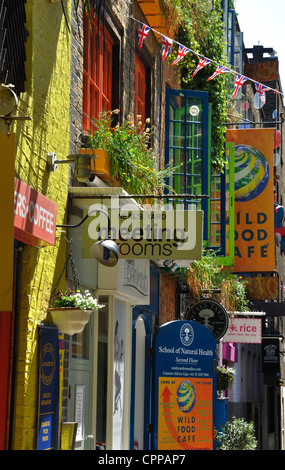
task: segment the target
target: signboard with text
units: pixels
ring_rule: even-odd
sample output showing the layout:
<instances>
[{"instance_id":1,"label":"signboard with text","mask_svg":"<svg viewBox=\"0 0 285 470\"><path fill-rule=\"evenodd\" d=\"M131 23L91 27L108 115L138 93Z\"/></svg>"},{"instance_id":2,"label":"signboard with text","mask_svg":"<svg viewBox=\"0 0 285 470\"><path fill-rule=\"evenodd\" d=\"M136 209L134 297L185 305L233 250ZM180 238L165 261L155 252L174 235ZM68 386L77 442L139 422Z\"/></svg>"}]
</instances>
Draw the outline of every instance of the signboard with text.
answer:
<instances>
[{"instance_id":1,"label":"signboard with text","mask_svg":"<svg viewBox=\"0 0 285 470\"><path fill-rule=\"evenodd\" d=\"M39 400L38 423L38 427L37 450L57 450L59 437L59 340L57 327L50 325L41 325L39 329L40 359L39 357Z\"/></svg>"},{"instance_id":2,"label":"signboard with text","mask_svg":"<svg viewBox=\"0 0 285 470\"><path fill-rule=\"evenodd\" d=\"M273 165L274 129L240 129L227 131L227 142L235 143L235 261L234 272L273 272L275 268L274 196Z\"/></svg>"},{"instance_id":3,"label":"signboard with text","mask_svg":"<svg viewBox=\"0 0 285 470\"><path fill-rule=\"evenodd\" d=\"M119 258L124 259L149 259L194 260L201 259L202 255L203 231L203 211L189 210L175 210L171 207L167 210L156 210L147 208L140 210L138 206L126 205L119 208L108 208L97 204L90 206L88 213L89 217L83 226L82 243L82 258L90 258L90 246L101 239L107 239L109 234L112 239L116 241L119 249ZM101 212L96 212L96 206L108 212L110 219L110 231L108 235L108 220L105 214Z\"/></svg>"},{"instance_id":4,"label":"signboard with text","mask_svg":"<svg viewBox=\"0 0 285 470\"><path fill-rule=\"evenodd\" d=\"M216 392L216 339L209 329L196 322L179 320L167 323L158 329L155 340L154 410L155 408L154 421L153 444L153 450L213 450L213 417Z\"/></svg>"},{"instance_id":5,"label":"signboard with text","mask_svg":"<svg viewBox=\"0 0 285 470\"><path fill-rule=\"evenodd\" d=\"M239 318L230 318L229 323L228 330L223 338L223 342L246 343L252 343L257 344L261 343L261 323L262 323L261 319Z\"/></svg>"},{"instance_id":6,"label":"signboard with text","mask_svg":"<svg viewBox=\"0 0 285 470\"><path fill-rule=\"evenodd\" d=\"M14 237L18 240L28 245L35 246L40 246L48 244L55 245L56 220L57 210L57 204L16 178L14 180Z\"/></svg>"}]
</instances>

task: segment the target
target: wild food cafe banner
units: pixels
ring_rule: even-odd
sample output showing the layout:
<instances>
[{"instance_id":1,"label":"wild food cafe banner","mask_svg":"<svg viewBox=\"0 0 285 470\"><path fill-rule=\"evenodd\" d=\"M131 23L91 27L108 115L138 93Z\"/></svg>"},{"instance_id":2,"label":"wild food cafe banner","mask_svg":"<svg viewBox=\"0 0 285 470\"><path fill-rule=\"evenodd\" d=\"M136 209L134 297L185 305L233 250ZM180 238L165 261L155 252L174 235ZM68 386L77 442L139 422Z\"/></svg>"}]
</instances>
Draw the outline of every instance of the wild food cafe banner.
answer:
<instances>
[{"instance_id":1,"label":"wild food cafe banner","mask_svg":"<svg viewBox=\"0 0 285 470\"><path fill-rule=\"evenodd\" d=\"M274 129L240 129L227 131L227 142L234 142L235 146L235 268L235 272L274 271L275 267L274 209L273 176Z\"/></svg>"}]
</instances>

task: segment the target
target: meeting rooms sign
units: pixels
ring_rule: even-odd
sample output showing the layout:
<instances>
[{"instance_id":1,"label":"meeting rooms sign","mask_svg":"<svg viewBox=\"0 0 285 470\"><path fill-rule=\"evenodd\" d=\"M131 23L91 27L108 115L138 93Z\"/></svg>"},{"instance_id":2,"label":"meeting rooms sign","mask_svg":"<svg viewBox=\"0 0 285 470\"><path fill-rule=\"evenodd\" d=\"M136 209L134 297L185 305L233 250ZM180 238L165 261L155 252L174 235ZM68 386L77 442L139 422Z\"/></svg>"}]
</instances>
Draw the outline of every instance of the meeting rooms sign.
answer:
<instances>
[{"instance_id":1,"label":"meeting rooms sign","mask_svg":"<svg viewBox=\"0 0 285 470\"><path fill-rule=\"evenodd\" d=\"M83 227L82 258L90 258L90 246L98 240L108 238L108 221L106 215L101 212L96 212L96 208L107 211L110 218L110 238L115 240L119 248L120 258L125 259L149 259L194 260L201 259L202 255L203 231L203 211L187 210L175 209L170 205L162 210L146 206L141 209L136 205L126 204L119 208L106 209L103 204L95 204L90 207L88 212L89 216Z\"/></svg>"}]
</instances>

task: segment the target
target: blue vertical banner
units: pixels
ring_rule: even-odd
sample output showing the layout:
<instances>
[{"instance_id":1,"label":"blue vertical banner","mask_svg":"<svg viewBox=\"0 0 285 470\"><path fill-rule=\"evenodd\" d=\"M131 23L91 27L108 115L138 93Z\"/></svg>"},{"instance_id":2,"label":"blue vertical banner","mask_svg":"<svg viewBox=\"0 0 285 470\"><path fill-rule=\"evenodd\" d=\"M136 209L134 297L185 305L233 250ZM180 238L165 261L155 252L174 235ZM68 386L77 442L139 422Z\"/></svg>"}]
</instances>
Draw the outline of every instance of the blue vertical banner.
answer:
<instances>
[{"instance_id":1,"label":"blue vertical banner","mask_svg":"<svg viewBox=\"0 0 285 470\"><path fill-rule=\"evenodd\" d=\"M41 325L39 328L39 405L37 450L58 450L59 432L59 340L57 327L50 325Z\"/></svg>"},{"instance_id":2,"label":"blue vertical banner","mask_svg":"<svg viewBox=\"0 0 285 470\"><path fill-rule=\"evenodd\" d=\"M216 379L216 353L217 345L215 337L207 327L196 322L179 320L167 323L158 328L154 340L154 417L153 440L153 450L213 450L213 445L215 407L217 390Z\"/></svg>"}]
</instances>

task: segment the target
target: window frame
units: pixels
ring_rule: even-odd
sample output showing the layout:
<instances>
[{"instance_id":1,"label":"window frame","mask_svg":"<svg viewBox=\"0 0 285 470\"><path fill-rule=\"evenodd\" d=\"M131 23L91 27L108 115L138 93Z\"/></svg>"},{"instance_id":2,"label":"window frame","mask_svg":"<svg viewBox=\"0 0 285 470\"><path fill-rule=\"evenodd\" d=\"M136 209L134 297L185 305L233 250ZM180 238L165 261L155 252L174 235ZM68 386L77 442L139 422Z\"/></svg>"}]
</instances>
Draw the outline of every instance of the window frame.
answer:
<instances>
[{"instance_id":1,"label":"window frame","mask_svg":"<svg viewBox=\"0 0 285 470\"><path fill-rule=\"evenodd\" d=\"M112 107L112 88L113 52L114 42L101 23L98 29L98 22L96 16L92 18L92 29L90 26L89 18L85 12L84 21L84 53L83 76L83 127L84 131L92 130L92 122L95 118L99 118L103 111L111 111Z\"/></svg>"},{"instance_id":2,"label":"window frame","mask_svg":"<svg viewBox=\"0 0 285 470\"><path fill-rule=\"evenodd\" d=\"M141 120L143 124L145 123L146 113L146 87L147 73L145 65L142 60L136 52L135 55L135 70L134 75L135 73L134 80L134 116L136 120L138 115L141 116Z\"/></svg>"},{"instance_id":3,"label":"window frame","mask_svg":"<svg viewBox=\"0 0 285 470\"><path fill-rule=\"evenodd\" d=\"M168 88L166 90L166 110L165 133L165 163L167 166L170 162L170 157L169 153L170 145L170 108L172 100L176 97L181 97L185 98L185 107L187 102L187 98L200 99L202 104L203 109L201 125L203 130L201 138L201 158L202 162L201 175L201 195L210 196L210 129L208 92L185 90L176 90ZM197 201L190 198L183 201L186 210L188 205L198 202L204 212L204 226L203 237L207 242L209 239L209 230L210 198L205 198L199 199L197 196ZM184 165L183 176L186 180L186 165ZM186 150L185 143L184 148L184 152L186 156ZM185 109L185 120L187 113ZM169 179L166 184L170 184ZM175 176L180 174L176 172ZM185 130L186 128L186 120L185 122Z\"/></svg>"}]
</instances>

